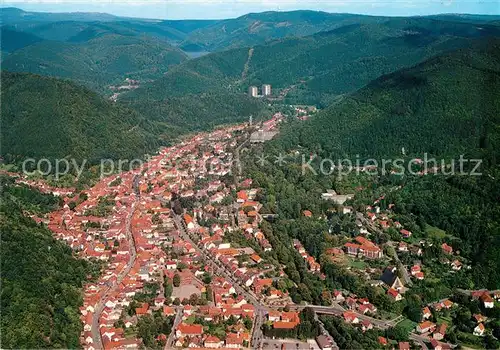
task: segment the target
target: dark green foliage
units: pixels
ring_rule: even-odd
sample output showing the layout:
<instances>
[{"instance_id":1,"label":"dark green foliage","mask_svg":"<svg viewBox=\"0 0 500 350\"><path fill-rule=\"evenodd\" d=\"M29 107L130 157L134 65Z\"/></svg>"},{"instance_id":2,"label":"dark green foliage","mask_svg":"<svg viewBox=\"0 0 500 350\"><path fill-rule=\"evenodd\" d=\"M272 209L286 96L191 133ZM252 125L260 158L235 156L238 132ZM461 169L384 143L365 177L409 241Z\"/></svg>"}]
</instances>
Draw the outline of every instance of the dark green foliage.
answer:
<instances>
[{"instance_id":1,"label":"dark green foliage","mask_svg":"<svg viewBox=\"0 0 500 350\"><path fill-rule=\"evenodd\" d=\"M1 48L2 52L12 52L16 50L30 45L38 42L42 40L42 39L33 34L21 32L17 31L13 28L5 26L1 26L1 38L2 36L1 44Z\"/></svg>"},{"instance_id":2,"label":"dark green foliage","mask_svg":"<svg viewBox=\"0 0 500 350\"><path fill-rule=\"evenodd\" d=\"M364 332L360 332L359 328L355 328L352 326L344 323L340 318L328 316L321 316L320 319L323 322L326 329L335 340L340 349L379 349L382 347L378 342L379 331L375 330L371 330Z\"/></svg>"},{"instance_id":3,"label":"dark green foliage","mask_svg":"<svg viewBox=\"0 0 500 350\"><path fill-rule=\"evenodd\" d=\"M18 72L27 72L71 79L87 86L97 91L108 91L108 85L121 83L126 77L143 81L149 79L159 78L172 66L183 62L188 58L183 52L162 41L147 36L136 36L108 33L101 35L93 33L80 33L81 36L86 35L93 38L74 38L79 43L73 43L57 41L44 41L22 48L7 56L2 62L2 69Z\"/></svg>"},{"instance_id":4,"label":"dark green foliage","mask_svg":"<svg viewBox=\"0 0 500 350\"><path fill-rule=\"evenodd\" d=\"M165 335L167 338L170 333L174 322L174 317L165 317L159 314L154 313L153 315L147 315L140 317L137 326L138 331L137 336L142 339L145 346L149 349L163 349L166 343L156 339L161 334Z\"/></svg>"},{"instance_id":5,"label":"dark green foliage","mask_svg":"<svg viewBox=\"0 0 500 350\"><path fill-rule=\"evenodd\" d=\"M81 286L90 270L88 262L75 259L72 255L70 248L54 239L51 232L42 226L38 225L31 219L22 215L22 207L17 204L29 199L39 203L52 203L52 199L41 200L42 195L38 193L29 194L24 190L16 191L10 185L4 183L0 204L1 258L2 282L1 309L2 313L1 324L1 339L3 348L78 348L80 332L82 327L78 308L82 303Z\"/></svg>"},{"instance_id":6,"label":"dark green foliage","mask_svg":"<svg viewBox=\"0 0 500 350\"><path fill-rule=\"evenodd\" d=\"M453 286L466 289L483 287L493 289L500 289L500 277L499 273L500 259L500 222L500 207L497 202L500 197L500 188L497 181L486 174L482 176L456 176L452 177L436 176L430 176L419 179L410 180L403 189L390 195L389 199L395 203L397 212L403 214L413 213L423 222L442 228L450 235L459 239L448 242L464 256L474 261L472 268L470 280L466 279L450 278L449 284L453 282Z\"/></svg>"},{"instance_id":7,"label":"dark green foliage","mask_svg":"<svg viewBox=\"0 0 500 350\"><path fill-rule=\"evenodd\" d=\"M249 60L249 49L236 48L231 50L210 54L187 62L169 71L165 76L154 83L149 90L150 96L173 96L185 92L238 91L245 92L250 85L272 84L275 92L293 85L298 85L290 91L286 101L326 105L330 104L337 96L355 91L381 75L416 64L437 54L470 45L470 39L500 35L500 27L487 25L482 30L471 24L432 20L425 18L394 18L390 19L378 17L368 18L356 16L347 18L344 26L305 37L284 38L253 47L253 54ZM248 71L243 75L243 68L248 60ZM222 22L211 27L220 26ZM202 31L208 31L209 26Z\"/></svg>"},{"instance_id":8,"label":"dark green foliage","mask_svg":"<svg viewBox=\"0 0 500 350\"><path fill-rule=\"evenodd\" d=\"M500 92L500 52L498 39L478 43L476 48L466 49L436 57L412 68L402 70L377 79L366 87L330 107L302 125L293 125L285 131L279 143L289 149L300 145L327 156L353 158L358 154L363 158L375 158L399 155L403 146L408 154L423 156L424 152L434 155L457 157L461 152L471 156L480 156L487 152L489 160L493 161L499 156Z\"/></svg>"},{"instance_id":9,"label":"dark green foliage","mask_svg":"<svg viewBox=\"0 0 500 350\"><path fill-rule=\"evenodd\" d=\"M6 196L22 210L30 213L39 214L45 213L56 210L62 203L61 198L50 195L44 194L29 187L22 184L18 185L14 185L14 180L11 178L0 174L0 188L2 192L2 196Z\"/></svg>"},{"instance_id":10,"label":"dark green foliage","mask_svg":"<svg viewBox=\"0 0 500 350\"><path fill-rule=\"evenodd\" d=\"M143 115L147 115L151 120L156 122L159 128L163 127L164 136L171 139L188 132L206 130L222 124L228 124L247 121L251 114L255 121L262 116L266 110L264 104L260 101L241 94L230 93L228 94L215 94L187 95L155 100L142 99L142 97L128 101L124 101L123 104L135 110Z\"/></svg>"},{"instance_id":11,"label":"dark green foliage","mask_svg":"<svg viewBox=\"0 0 500 350\"><path fill-rule=\"evenodd\" d=\"M151 129L150 123L146 121L137 113L111 103L89 90L67 81L27 74L2 72L2 155L15 159L19 157L42 157L55 158L72 157L78 160L86 159L90 162L101 158L132 159L142 155L156 146L154 139L145 129Z\"/></svg>"},{"instance_id":12,"label":"dark green foliage","mask_svg":"<svg viewBox=\"0 0 500 350\"><path fill-rule=\"evenodd\" d=\"M338 26L355 21L373 21L371 17L347 14L332 14L324 12L314 11L301 11L279 12L270 11L261 13L251 13L237 18L220 21L208 26L192 32L182 44L184 47L197 46L200 50L207 51L213 51L226 49L230 48L250 46L264 43L268 40L286 37L303 36L310 35L325 30L332 29Z\"/></svg>"}]
</instances>

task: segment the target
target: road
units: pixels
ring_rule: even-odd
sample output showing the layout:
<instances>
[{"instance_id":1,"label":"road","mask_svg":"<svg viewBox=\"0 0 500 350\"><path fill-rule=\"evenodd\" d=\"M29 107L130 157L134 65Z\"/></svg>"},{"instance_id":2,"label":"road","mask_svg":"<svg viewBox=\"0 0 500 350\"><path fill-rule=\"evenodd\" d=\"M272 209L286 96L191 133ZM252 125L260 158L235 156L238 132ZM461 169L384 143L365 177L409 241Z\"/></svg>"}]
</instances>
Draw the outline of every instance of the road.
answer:
<instances>
[{"instance_id":1,"label":"road","mask_svg":"<svg viewBox=\"0 0 500 350\"><path fill-rule=\"evenodd\" d=\"M397 267L400 274L404 280L405 286L410 287L414 284L413 283L409 275L407 270L401 262L398 255L397 250L397 246L391 240L385 243L394 248L394 254L392 257L395 261ZM369 221L363 214L359 213L360 214L355 216L362 221L367 227L370 232L374 232L380 235L384 233L372 223L374 222Z\"/></svg>"},{"instance_id":2,"label":"road","mask_svg":"<svg viewBox=\"0 0 500 350\"><path fill-rule=\"evenodd\" d=\"M400 274L403 278L405 283L405 286L410 287L413 285L413 284L407 270L402 263L399 258L397 251L397 245L393 243L395 242L389 241L388 240L386 244L390 245L394 250L394 255L391 257L395 260L397 268Z\"/></svg>"},{"instance_id":3,"label":"road","mask_svg":"<svg viewBox=\"0 0 500 350\"><path fill-rule=\"evenodd\" d=\"M263 319L267 313L268 308L259 302L257 298L252 294L241 286L223 266L220 262L216 261L209 253L203 249L199 248L197 244L193 241L189 234L184 222L181 217L173 212L173 219L183 239L192 244L193 247L205 258L205 262L209 264L213 270L213 272L225 278L229 282L230 282L235 289L237 293L243 295L255 308L255 315L254 324L263 324ZM257 348L261 341L262 337L262 333L260 327L254 327L254 333L252 336L252 340L254 348Z\"/></svg>"},{"instance_id":4,"label":"road","mask_svg":"<svg viewBox=\"0 0 500 350\"><path fill-rule=\"evenodd\" d=\"M138 190L137 188L138 178L136 175L133 181L133 187L136 194L135 200L132 204L126 219L126 235L129 242L129 249L130 257L126 266L118 276L115 282L105 290L95 309L93 317L91 330L93 341L93 346L97 349L103 349L102 338L99 329L99 319L104 309L107 297L116 290L124 278L130 271L136 260L136 250L131 228L131 220L134 213L136 204L139 198L137 194Z\"/></svg>"},{"instance_id":5,"label":"road","mask_svg":"<svg viewBox=\"0 0 500 350\"><path fill-rule=\"evenodd\" d=\"M176 308L176 314L172 328L172 329L165 345L164 350L171 349L173 348L175 336L175 332L177 327L180 323L182 320L183 311L183 307L179 306L177 307Z\"/></svg>"}]
</instances>

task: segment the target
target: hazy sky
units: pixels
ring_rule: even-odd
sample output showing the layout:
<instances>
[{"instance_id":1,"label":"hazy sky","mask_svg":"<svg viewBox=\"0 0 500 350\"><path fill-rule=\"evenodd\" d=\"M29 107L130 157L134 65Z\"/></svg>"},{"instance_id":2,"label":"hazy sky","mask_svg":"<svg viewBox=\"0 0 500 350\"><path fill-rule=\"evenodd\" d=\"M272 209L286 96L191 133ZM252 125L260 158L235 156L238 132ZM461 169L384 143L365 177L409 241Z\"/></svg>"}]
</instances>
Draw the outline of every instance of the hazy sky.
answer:
<instances>
[{"instance_id":1,"label":"hazy sky","mask_svg":"<svg viewBox=\"0 0 500 350\"><path fill-rule=\"evenodd\" d=\"M77 11L94 12L104 12L124 16L151 18L186 19L216 19L236 17L250 12L275 11L283 11L301 9L320 10L330 12L343 12L378 15L402 16L413 15L423 15L445 13L500 14L500 0L359 0L4 0L2 6L14 6L25 10L51 12L73 12Z\"/></svg>"}]
</instances>

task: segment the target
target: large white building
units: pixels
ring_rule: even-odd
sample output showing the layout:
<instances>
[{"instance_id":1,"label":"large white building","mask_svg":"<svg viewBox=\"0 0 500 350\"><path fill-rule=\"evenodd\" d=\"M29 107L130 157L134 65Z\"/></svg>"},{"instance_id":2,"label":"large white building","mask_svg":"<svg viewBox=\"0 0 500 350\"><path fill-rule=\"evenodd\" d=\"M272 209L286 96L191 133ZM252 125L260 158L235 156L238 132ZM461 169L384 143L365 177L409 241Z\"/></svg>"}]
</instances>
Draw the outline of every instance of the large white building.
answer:
<instances>
[{"instance_id":1,"label":"large white building","mask_svg":"<svg viewBox=\"0 0 500 350\"><path fill-rule=\"evenodd\" d=\"M263 84L265 85L262 85L262 94L263 96L267 96L271 95L271 85L267 84Z\"/></svg>"},{"instance_id":2,"label":"large white building","mask_svg":"<svg viewBox=\"0 0 500 350\"><path fill-rule=\"evenodd\" d=\"M250 86L248 92L249 90L249 96L254 97L258 97L258 88L255 86Z\"/></svg>"}]
</instances>

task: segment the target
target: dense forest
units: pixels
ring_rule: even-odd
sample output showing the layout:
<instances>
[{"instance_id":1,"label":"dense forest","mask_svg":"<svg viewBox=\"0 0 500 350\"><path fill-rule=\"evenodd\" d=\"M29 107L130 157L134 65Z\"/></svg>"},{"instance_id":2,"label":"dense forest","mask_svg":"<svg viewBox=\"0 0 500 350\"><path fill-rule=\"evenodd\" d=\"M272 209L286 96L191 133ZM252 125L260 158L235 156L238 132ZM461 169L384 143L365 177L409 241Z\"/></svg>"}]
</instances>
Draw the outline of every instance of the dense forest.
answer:
<instances>
[{"instance_id":1,"label":"dense forest","mask_svg":"<svg viewBox=\"0 0 500 350\"><path fill-rule=\"evenodd\" d=\"M38 215L53 209L58 203L58 199L26 188L16 189L10 178L1 177L2 191L0 205L1 256L2 284L1 301L2 307L1 330L2 348L78 348L80 332L82 327L78 308L82 303L81 287L88 274L92 272L92 267L89 263L74 258L70 249L63 243L56 240L48 229L22 214L25 210Z\"/></svg>"},{"instance_id":2,"label":"dense forest","mask_svg":"<svg viewBox=\"0 0 500 350\"><path fill-rule=\"evenodd\" d=\"M461 153L481 158L486 152L491 162L499 156L500 134L498 130L500 123L500 41L494 39L474 42L472 47L435 57L414 67L401 70L375 80L362 89L326 109L306 123L293 123L285 129L277 143L286 149L296 149L300 146L326 157L354 159L358 154L363 159L395 156L401 154L403 147L406 154L423 157L425 151L431 156L454 157Z\"/></svg>"},{"instance_id":3,"label":"dense forest","mask_svg":"<svg viewBox=\"0 0 500 350\"><path fill-rule=\"evenodd\" d=\"M201 94L216 91L223 93L234 91L246 92L248 85L271 84L275 92L294 86L288 94L287 102L327 105L339 95L355 91L381 75L416 64L437 54L463 47L469 46L472 39L493 37L500 34L499 26L487 25L481 30L472 24L432 20L424 18L388 18L362 19L357 20L350 18L349 24L327 31L304 37L284 38L248 48L237 48L226 51L216 52L184 63L171 69L162 77L149 86L145 86L143 91L131 92L131 97L152 96L165 98L185 93ZM249 69L244 73L245 63Z\"/></svg>"},{"instance_id":4,"label":"dense forest","mask_svg":"<svg viewBox=\"0 0 500 350\"><path fill-rule=\"evenodd\" d=\"M157 146L156 138L152 136L154 129L148 121L136 112L112 104L93 92L68 81L24 73L14 73L2 72L2 106L2 156L9 160L24 159L31 157L61 158L70 157L78 160L87 159L89 163L97 159L114 158L133 158L143 155Z\"/></svg>"},{"instance_id":5,"label":"dense forest","mask_svg":"<svg viewBox=\"0 0 500 350\"><path fill-rule=\"evenodd\" d=\"M24 37L24 41L26 46L15 51L3 58L2 63L2 69L15 72L27 72L70 79L100 92L109 92L108 88L109 84L118 84L129 78L143 81L160 77L172 66L183 62L188 58L183 52L158 39L142 36L135 36L107 33L99 35L94 31L79 33L80 37L76 38L71 42L53 41L43 40L28 46ZM14 33L2 30L2 35L20 37L22 33ZM86 36L96 36L88 41Z\"/></svg>"}]
</instances>

